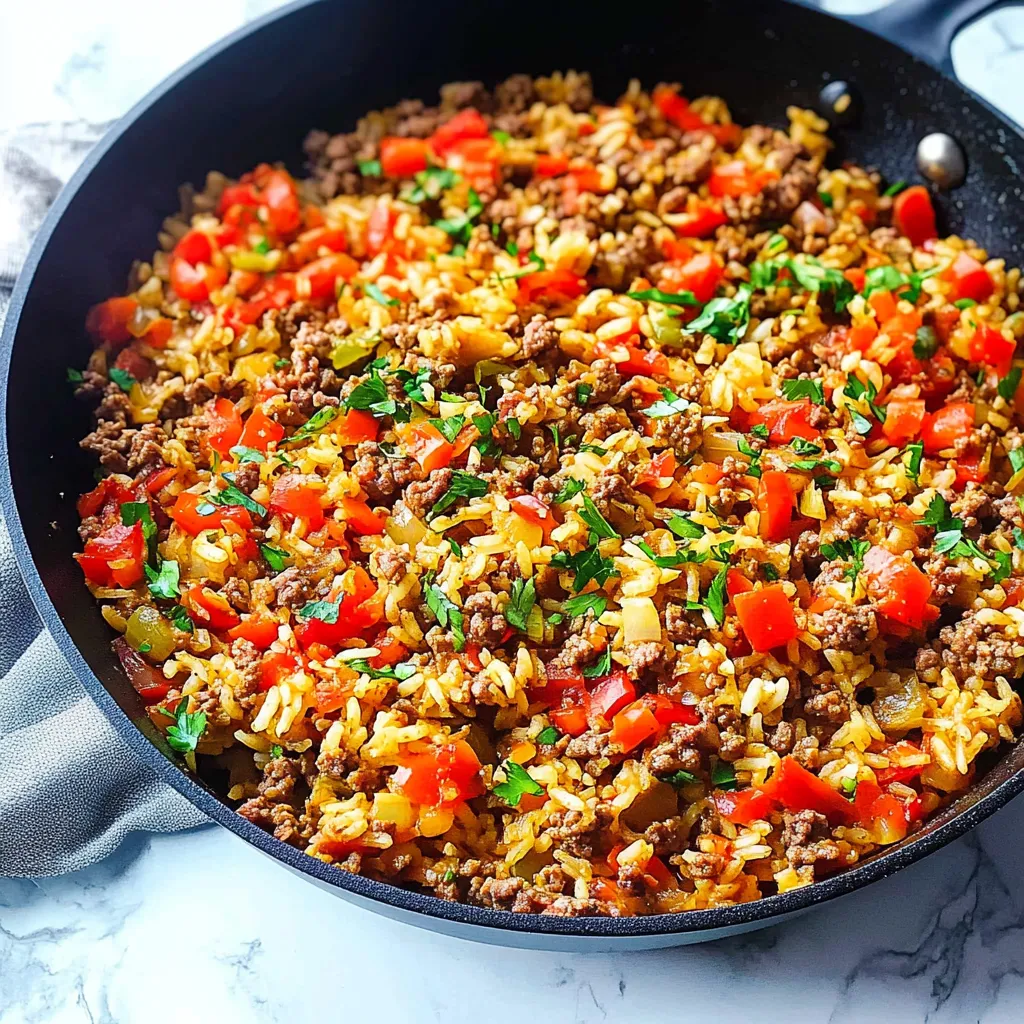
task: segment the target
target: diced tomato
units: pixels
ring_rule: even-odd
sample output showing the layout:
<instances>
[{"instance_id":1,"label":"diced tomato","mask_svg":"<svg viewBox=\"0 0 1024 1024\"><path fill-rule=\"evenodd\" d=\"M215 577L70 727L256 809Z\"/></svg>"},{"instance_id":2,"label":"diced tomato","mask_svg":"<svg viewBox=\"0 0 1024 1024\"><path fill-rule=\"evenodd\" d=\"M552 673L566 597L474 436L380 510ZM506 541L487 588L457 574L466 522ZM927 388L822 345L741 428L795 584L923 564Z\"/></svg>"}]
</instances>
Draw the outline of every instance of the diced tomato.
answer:
<instances>
[{"instance_id":1,"label":"diced tomato","mask_svg":"<svg viewBox=\"0 0 1024 1024\"><path fill-rule=\"evenodd\" d=\"M626 339L614 339L597 341L595 345L595 354L600 357L607 358L614 362L618 371L625 376L667 376L669 369L668 359L662 352L640 348L634 343L639 340L638 335L633 335Z\"/></svg>"},{"instance_id":2,"label":"diced tomato","mask_svg":"<svg viewBox=\"0 0 1024 1024\"><path fill-rule=\"evenodd\" d=\"M909 766L893 765L884 769L875 769L875 775L881 785L887 785L892 782L907 783L919 776L926 765L918 764ZM910 755L920 755L921 749L915 744L906 740L902 740L881 752L888 757L904 757Z\"/></svg>"},{"instance_id":3,"label":"diced tomato","mask_svg":"<svg viewBox=\"0 0 1024 1024\"><path fill-rule=\"evenodd\" d=\"M195 267L200 263L211 263L213 252L213 247L210 237L203 232L194 229L189 231L178 241L173 250L173 256L184 260Z\"/></svg>"},{"instance_id":4,"label":"diced tomato","mask_svg":"<svg viewBox=\"0 0 1024 1024\"><path fill-rule=\"evenodd\" d=\"M549 154L543 153L538 155L534 168L535 175L539 177L551 177L565 174L569 168L569 159L563 154Z\"/></svg>"},{"instance_id":5,"label":"diced tomato","mask_svg":"<svg viewBox=\"0 0 1024 1024\"><path fill-rule=\"evenodd\" d=\"M948 300L972 299L979 303L985 302L994 292L994 283L983 265L977 260L962 251L957 256L952 265L943 272L942 278L954 285Z\"/></svg>"},{"instance_id":6,"label":"diced tomato","mask_svg":"<svg viewBox=\"0 0 1024 1024\"><path fill-rule=\"evenodd\" d=\"M692 193L687 198L686 212L672 225L676 233L684 237L697 238L708 238L718 227L727 223L728 219L718 203L702 200Z\"/></svg>"},{"instance_id":7,"label":"diced tomato","mask_svg":"<svg viewBox=\"0 0 1024 1024\"><path fill-rule=\"evenodd\" d=\"M378 593L376 586L361 566L351 566L344 574L341 581L341 593L336 622L330 623L312 617L295 628L296 636L303 648L308 650L317 643L333 648L378 622L383 612L383 595Z\"/></svg>"},{"instance_id":8,"label":"diced tomato","mask_svg":"<svg viewBox=\"0 0 1024 1024\"><path fill-rule=\"evenodd\" d=\"M301 225L302 220L296 185L290 175L280 170L271 170L264 176L261 200L267 206L269 225L278 236L286 236L296 231Z\"/></svg>"},{"instance_id":9,"label":"diced tomato","mask_svg":"<svg viewBox=\"0 0 1024 1024\"><path fill-rule=\"evenodd\" d=\"M691 109L688 101L679 95L676 90L668 86L659 86L653 91L652 100L664 118L685 132L705 132L710 134L723 146L730 148L738 146L742 138L742 129L736 124L713 124L705 121L701 116Z\"/></svg>"},{"instance_id":10,"label":"diced tomato","mask_svg":"<svg viewBox=\"0 0 1024 1024\"><path fill-rule=\"evenodd\" d=\"M866 273L864 269L859 267L852 267L843 271L843 275L851 284L856 292L863 292L866 284Z\"/></svg>"},{"instance_id":11,"label":"diced tomato","mask_svg":"<svg viewBox=\"0 0 1024 1024\"><path fill-rule=\"evenodd\" d=\"M796 437L814 441L820 438L820 431L809 424L813 406L808 399L789 401L780 399L771 401L761 406L750 417L750 426L762 424L768 427L770 439L777 443L787 443Z\"/></svg>"},{"instance_id":12,"label":"diced tomato","mask_svg":"<svg viewBox=\"0 0 1024 1024\"><path fill-rule=\"evenodd\" d=\"M737 595L753 591L754 586L739 569L731 568L727 570L726 581L726 591L730 604L734 604L734 600Z\"/></svg>"},{"instance_id":13,"label":"diced tomato","mask_svg":"<svg viewBox=\"0 0 1024 1024\"><path fill-rule=\"evenodd\" d=\"M874 546L865 554L863 574L869 594L875 602L879 611L897 622L914 629L919 629L937 616L937 609L928 603L933 589L931 579L911 562L881 547Z\"/></svg>"},{"instance_id":14,"label":"diced tomato","mask_svg":"<svg viewBox=\"0 0 1024 1024\"><path fill-rule=\"evenodd\" d=\"M345 253L333 253L317 259L303 267L297 272L296 277L299 287L299 294L304 294L307 287L309 296L314 299L333 298L335 294L336 282L340 279L348 281L359 271L359 264L350 256Z\"/></svg>"},{"instance_id":15,"label":"diced tomato","mask_svg":"<svg viewBox=\"0 0 1024 1024\"><path fill-rule=\"evenodd\" d=\"M909 824L906 806L892 794L883 793L873 801L868 810L868 820L875 839L882 844L889 844L901 841L907 835Z\"/></svg>"},{"instance_id":16,"label":"diced tomato","mask_svg":"<svg viewBox=\"0 0 1024 1024\"><path fill-rule=\"evenodd\" d=\"M592 727L600 725L602 720L610 721L617 712L636 698L636 691L626 672L622 670L616 670L608 675L598 678L589 692L589 701L588 718Z\"/></svg>"},{"instance_id":17,"label":"diced tomato","mask_svg":"<svg viewBox=\"0 0 1024 1024\"><path fill-rule=\"evenodd\" d=\"M86 329L95 341L111 345L125 344L131 340L132 336L127 327L128 322L132 319L138 307L138 303L133 297L113 297L90 308L86 321Z\"/></svg>"},{"instance_id":18,"label":"diced tomato","mask_svg":"<svg viewBox=\"0 0 1024 1024\"><path fill-rule=\"evenodd\" d=\"M788 538L795 503L794 493L786 472L766 470L762 474L756 504L760 514L759 533L766 541L777 542Z\"/></svg>"},{"instance_id":19,"label":"diced tomato","mask_svg":"<svg viewBox=\"0 0 1024 1024\"><path fill-rule=\"evenodd\" d=\"M793 756L785 756L771 777L760 789L761 793L787 810L795 812L810 810L823 814L832 821L851 823L855 820L854 805L828 783L801 766Z\"/></svg>"},{"instance_id":20,"label":"diced tomato","mask_svg":"<svg viewBox=\"0 0 1024 1024\"><path fill-rule=\"evenodd\" d=\"M296 473L290 473L278 478L274 485L268 507L279 513L306 520L310 531L318 530L324 524L324 515L320 500L326 486L319 476L308 476Z\"/></svg>"},{"instance_id":21,"label":"diced tomato","mask_svg":"<svg viewBox=\"0 0 1024 1024\"><path fill-rule=\"evenodd\" d=\"M750 825L754 821L767 819L775 805L775 801L757 788L732 792L716 790L714 794L715 806L719 815L732 823L744 826Z\"/></svg>"},{"instance_id":22,"label":"diced tomato","mask_svg":"<svg viewBox=\"0 0 1024 1024\"><path fill-rule=\"evenodd\" d=\"M163 349L173 332L173 322L167 317L156 317L150 323L143 337L144 342L154 348Z\"/></svg>"},{"instance_id":23,"label":"diced tomato","mask_svg":"<svg viewBox=\"0 0 1024 1024\"><path fill-rule=\"evenodd\" d=\"M956 459L956 478L955 483L956 487L961 489L969 482L982 483L987 479L988 470L981 465L981 456L976 454L971 456L961 456Z\"/></svg>"},{"instance_id":24,"label":"diced tomato","mask_svg":"<svg viewBox=\"0 0 1024 1024\"><path fill-rule=\"evenodd\" d=\"M250 615L235 626L229 629L227 635L231 640L242 639L249 641L260 650L266 650L277 639L279 622L275 619L269 618L260 618Z\"/></svg>"},{"instance_id":25,"label":"diced tomato","mask_svg":"<svg viewBox=\"0 0 1024 1024\"><path fill-rule=\"evenodd\" d=\"M183 596L183 602L188 608L194 620L199 624L214 630L226 630L238 625L241 619L223 595L201 585L195 585L188 589Z\"/></svg>"},{"instance_id":26,"label":"diced tomato","mask_svg":"<svg viewBox=\"0 0 1024 1024\"><path fill-rule=\"evenodd\" d=\"M677 461L674 450L667 449L657 455L648 463L644 467L636 477L636 485L645 489L650 488L656 489L668 485L664 482L671 480L677 468Z\"/></svg>"},{"instance_id":27,"label":"diced tomato","mask_svg":"<svg viewBox=\"0 0 1024 1024\"><path fill-rule=\"evenodd\" d=\"M74 556L79 563L88 581L101 586L131 587L142 578L144 561L144 542L141 523L137 522L130 526L116 523L86 542L83 552Z\"/></svg>"},{"instance_id":28,"label":"diced tomato","mask_svg":"<svg viewBox=\"0 0 1024 1024\"><path fill-rule=\"evenodd\" d=\"M525 304L536 302L542 299L554 302L565 302L579 297L586 292L586 280L569 270L544 270L522 276L518 281L518 300Z\"/></svg>"},{"instance_id":29,"label":"diced tomato","mask_svg":"<svg viewBox=\"0 0 1024 1024\"><path fill-rule=\"evenodd\" d=\"M705 462L692 469L690 475L692 480L707 486L712 486L717 485L724 475L724 473L720 466L712 462Z\"/></svg>"},{"instance_id":30,"label":"diced tomato","mask_svg":"<svg viewBox=\"0 0 1024 1024\"><path fill-rule=\"evenodd\" d=\"M953 331L960 322L960 311L953 306L932 311L932 324L937 336L943 345L947 344Z\"/></svg>"},{"instance_id":31,"label":"diced tomato","mask_svg":"<svg viewBox=\"0 0 1024 1024\"><path fill-rule=\"evenodd\" d=\"M428 146L426 140L413 138L385 137L380 141L380 162L384 175L395 178L410 178L418 172L426 170L428 163Z\"/></svg>"},{"instance_id":32,"label":"diced tomato","mask_svg":"<svg viewBox=\"0 0 1024 1024\"><path fill-rule=\"evenodd\" d=\"M699 717L694 707L671 699L661 694L645 694L640 701L651 710L660 727L664 728L672 724L679 723L690 725L698 724Z\"/></svg>"},{"instance_id":33,"label":"diced tomato","mask_svg":"<svg viewBox=\"0 0 1024 1024\"><path fill-rule=\"evenodd\" d=\"M929 193L924 186L917 185L906 189L895 197L893 204L893 215L896 228L916 246L922 246L926 241L937 237L935 213Z\"/></svg>"},{"instance_id":34,"label":"diced tomato","mask_svg":"<svg viewBox=\"0 0 1024 1024\"><path fill-rule=\"evenodd\" d=\"M896 299L890 291L874 291L867 302L875 314L876 319L880 325L896 316L899 311Z\"/></svg>"},{"instance_id":35,"label":"diced tomato","mask_svg":"<svg viewBox=\"0 0 1024 1024\"><path fill-rule=\"evenodd\" d=\"M252 529L253 523L249 512L241 506L212 506L207 496L189 492L182 492L168 511L169 516L184 530L194 536L205 530L224 528L225 522L233 522L244 531ZM205 515L198 511L199 506L211 505L211 511Z\"/></svg>"},{"instance_id":36,"label":"diced tomato","mask_svg":"<svg viewBox=\"0 0 1024 1024\"><path fill-rule=\"evenodd\" d=\"M759 193L765 185L777 178L778 174L774 171L753 169L740 159L724 164L719 164L714 167L708 180L710 194L717 197L736 197Z\"/></svg>"},{"instance_id":37,"label":"diced tomato","mask_svg":"<svg viewBox=\"0 0 1024 1024\"><path fill-rule=\"evenodd\" d=\"M954 387L957 377L957 368L946 349L939 348L929 360L923 362L913 355L912 343L899 349L885 368L892 378L894 383L914 383L918 385L921 397L929 408L935 408Z\"/></svg>"},{"instance_id":38,"label":"diced tomato","mask_svg":"<svg viewBox=\"0 0 1024 1024\"><path fill-rule=\"evenodd\" d=\"M268 448L269 444L279 442L284 436L285 430L283 426L272 419L260 408L256 408L250 415L245 423L238 443L242 446L265 452Z\"/></svg>"},{"instance_id":39,"label":"diced tomato","mask_svg":"<svg viewBox=\"0 0 1024 1024\"><path fill-rule=\"evenodd\" d=\"M232 447L238 444L243 428L241 416L235 405L228 399L222 397L216 399L206 414L208 429L208 439L211 446L222 455L227 455Z\"/></svg>"},{"instance_id":40,"label":"diced tomato","mask_svg":"<svg viewBox=\"0 0 1024 1024\"><path fill-rule=\"evenodd\" d=\"M428 421L424 420L415 423L403 424L396 428L396 432L410 457L416 460L425 473L447 466L453 457L454 448L437 427Z\"/></svg>"},{"instance_id":41,"label":"diced tomato","mask_svg":"<svg viewBox=\"0 0 1024 1024\"><path fill-rule=\"evenodd\" d=\"M225 283L228 275L226 269L208 264L199 264L194 266L182 258L174 256L170 263L170 282L177 295L189 302L200 302L209 298L210 293Z\"/></svg>"},{"instance_id":42,"label":"diced tomato","mask_svg":"<svg viewBox=\"0 0 1024 1024\"><path fill-rule=\"evenodd\" d=\"M295 673L300 667L299 659L293 655L281 652L272 652L263 656L261 663L261 689L267 691L287 677ZM328 713L332 710L336 710L338 705L332 708L321 707L318 699L317 706L320 713Z\"/></svg>"},{"instance_id":43,"label":"diced tomato","mask_svg":"<svg viewBox=\"0 0 1024 1024\"><path fill-rule=\"evenodd\" d=\"M1007 338L998 330L986 323L982 323L977 328L970 342L969 355L973 362L986 364L994 369L1001 378L1009 372L1016 349L1016 342Z\"/></svg>"},{"instance_id":44,"label":"diced tomato","mask_svg":"<svg viewBox=\"0 0 1024 1024\"><path fill-rule=\"evenodd\" d=\"M135 501L135 495L131 488L127 486L117 476L109 476L101 480L96 487L79 498L76 507L80 518L99 515L105 520L120 522L120 506L125 503Z\"/></svg>"},{"instance_id":45,"label":"diced tomato","mask_svg":"<svg viewBox=\"0 0 1024 1024\"><path fill-rule=\"evenodd\" d=\"M344 514L347 526L354 533L361 536L383 534L385 523L370 508L365 501L347 497L342 497L339 502L339 506Z\"/></svg>"},{"instance_id":46,"label":"diced tomato","mask_svg":"<svg viewBox=\"0 0 1024 1024\"><path fill-rule=\"evenodd\" d=\"M724 275L724 268L721 258L713 253L699 253L689 258L681 266L671 262L662 269L658 286L661 290L675 293L690 290L699 304L705 304L713 298Z\"/></svg>"},{"instance_id":47,"label":"diced tomato","mask_svg":"<svg viewBox=\"0 0 1024 1024\"><path fill-rule=\"evenodd\" d=\"M334 421L333 427L339 444L345 446L358 444L362 442L376 440L379 428L379 421L368 411L363 410L351 409Z\"/></svg>"},{"instance_id":48,"label":"diced tomato","mask_svg":"<svg viewBox=\"0 0 1024 1024\"><path fill-rule=\"evenodd\" d=\"M295 266L306 264L318 257L321 250L325 248L335 253L344 252L347 248L347 238L344 230L320 226L306 231L299 235L295 243L289 249L295 261Z\"/></svg>"},{"instance_id":49,"label":"diced tomato","mask_svg":"<svg viewBox=\"0 0 1024 1024\"><path fill-rule=\"evenodd\" d=\"M479 774L482 767L477 756L467 742L460 740L454 743L434 746L427 752L402 755L399 766L390 778L396 791L416 803L426 806L442 806L461 802L484 793Z\"/></svg>"},{"instance_id":50,"label":"diced tomato","mask_svg":"<svg viewBox=\"0 0 1024 1024\"><path fill-rule=\"evenodd\" d=\"M397 217L397 212L383 201L379 201L374 207L368 222L367 237L367 250L370 256L375 256L386 249L393 237L394 224Z\"/></svg>"},{"instance_id":51,"label":"diced tomato","mask_svg":"<svg viewBox=\"0 0 1024 1024\"><path fill-rule=\"evenodd\" d=\"M549 712L549 719L559 731L572 737L580 736L587 731L588 723L585 708L576 708L564 708L554 709Z\"/></svg>"},{"instance_id":52,"label":"diced tomato","mask_svg":"<svg viewBox=\"0 0 1024 1024\"><path fill-rule=\"evenodd\" d=\"M288 273L281 273L268 278L258 290L251 294L247 301L237 301L224 311L224 323L235 331L236 335L241 335L249 325L258 323L267 311L273 309L282 309L294 300L296 275Z\"/></svg>"},{"instance_id":53,"label":"diced tomato","mask_svg":"<svg viewBox=\"0 0 1024 1024\"><path fill-rule=\"evenodd\" d=\"M500 180L500 162L502 146L492 137L459 140L450 147L446 156L447 165L458 170L462 178L474 189L484 189Z\"/></svg>"},{"instance_id":54,"label":"diced tomato","mask_svg":"<svg viewBox=\"0 0 1024 1024\"><path fill-rule=\"evenodd\" d=\"M380 653L368 659L372 667L379 669L392 666L404 660L409 653L407 648L401 643L385 633L375 641L373 646L378 649Z\"/></svg>"},{"instance_id":55,"label":"diced tomato","mask_svg":"<svg viewBox=\"0 0 1024 1024\"><path fill-rule=\"evenodd\" d=\"M260 200L255 187L251 182L244 181L225 187L219 199L217 209L218 215L222 216L234 206L252 207L260 206Z\"/></svg>"},{"instance_id":56,"label":"diced tomato","mask_svg":"<svg viewBox=\"0 0 1024 1024\"><path fill-rule=\"evenodd\" d=\"M155 471L146 478L145 485L147 493L151 494L155 494L169 484L177 475L178 471L176 467L165 467L164 469Z\"/></svg>"},{"instance_id":57,"label":"diced tomato","mask_svg":"<svg viewBox=\"0 0 1024 1024\"><path fill-rule=\"evenodd\" d=\"M886 405L886 418L882 426L882 430L888 440L894 444L901 445L919 435L926 413L925 401L917 399L894 399Z\"/></svg>"},{"instance_id":58,"label":"diced tomato","mask_svg":"<svg viewBox=\"0 0 1024 1024\"><path fill-rule=\"evenodd\" d=\"M510 499L509 503L513 511L527 522L540 527L547 537L556 524L552 510L540 499L532 495L520 495Z\"/></svg>"},{"instance_id":59,"label":"diced tomato","mask_svg":"<svg viewBox=\"0 0 1024 1024\"><path fill-rule=\"evenodd\" d=\"M659 731L659 723L648 706L641 701L635 701L613 716L610 736L611 742L617 745L623 752L628 752Z\"/></svg>"},{"instance_id":60,"label":"diced tomato","mask_svg":"<svg viewBox=\"0 0 1024 1024\"><path fill-rule=\"evenodd\" d=\"M799 633L793 607L786 595L780 582L757 590L735 595L734 603L741 627L754 652L765 652L787 643Z\"/></svg>"},{"instance_id":61,"label":"diced tomato","mask_svg":"<svg viewBox=\"0 0 1024 1024\"><path fill-rule=\"evenodd\" d=\"M155 363L141 354L136 348L134 344L131 344L121 350L115 361L115 367L127 371L135 380L140 381L147 379L155 372Z\"/></svg>"},{"instance_id":62,"label":"diced tomato","mask_svg":"<svg viewBox=\"0 0 1024 1024\"><path fill-rule=\"evenodd\" d=\"M925 417L921 430L921 437L924 443L925 452L931 455L937 454L943 450L953 448L957 439L969 436L974 429L975 411L974 403L952 403Z\"/></svg>"},{"instance_id":63,"label":"diced tomato","mask_svg":"<svg viewBox=\"0 0 1024 1024\"><path fill-rule=\"evenodd\" d=\"M488 138L489 134L487 123L481 114L474 108L468 107L460 111L436 130L429 140L430 149L441 157L458 142L463 139Z\"/></svg>"}]
</instances>

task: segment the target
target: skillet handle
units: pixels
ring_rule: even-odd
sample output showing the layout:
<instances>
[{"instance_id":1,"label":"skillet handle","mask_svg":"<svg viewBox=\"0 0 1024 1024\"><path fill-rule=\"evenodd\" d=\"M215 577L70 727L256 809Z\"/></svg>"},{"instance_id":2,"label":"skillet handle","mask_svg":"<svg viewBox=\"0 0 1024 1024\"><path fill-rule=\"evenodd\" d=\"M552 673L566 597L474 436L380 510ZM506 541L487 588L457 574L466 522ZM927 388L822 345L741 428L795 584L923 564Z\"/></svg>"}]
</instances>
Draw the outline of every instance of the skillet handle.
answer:
<instances>
[{"instance_id":1,"label":"skillet handle","mask_svg":"<svg viewBox=\"0 0 1024 1024\"><path fill-rule=\"evenodd\" d=\"M905 49L916 57L929 63L950 77L955 77L951 53L951 45L954 37L960 30L996 4L999 0L896 0L886 6L866 14L850 16L846 19Z\"/></svg>"}]
</instances>

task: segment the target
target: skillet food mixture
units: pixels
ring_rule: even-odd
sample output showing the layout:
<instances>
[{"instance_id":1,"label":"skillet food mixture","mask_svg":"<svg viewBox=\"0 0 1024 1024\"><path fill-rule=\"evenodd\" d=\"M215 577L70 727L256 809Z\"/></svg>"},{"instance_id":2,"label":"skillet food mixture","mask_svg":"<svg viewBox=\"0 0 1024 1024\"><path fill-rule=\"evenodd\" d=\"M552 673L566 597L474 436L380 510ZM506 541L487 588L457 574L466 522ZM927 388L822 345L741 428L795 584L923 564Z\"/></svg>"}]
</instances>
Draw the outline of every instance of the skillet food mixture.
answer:
<instances>
[{"instance_id":1,"label":"skillet food mixture","mask_svg":"<svg viewBox=\"0 0 1024 1024\"><path fill-rule=\"evenodd\" d=\"M444 87L438 108L414 100L366 117L351 135L310 134L308 182L264 164L234 183L214 174L161 234L159 252L133 269L131 291L94 307L86 325L96 345L86 370L69 374L96 409L96 430L81 443L103 466L98 486L80 499L83 573L112 628L119 657L173 753L225 789L244 817L324 862L453 901L560 916L658 914L738 903L807 885L905 837L972 781L1020 724L1024 573L1020 272L958 237L938 238L928 191L850 165L828 170L825 120L790 107L788 131L734 124L723 101L633 85L615 107L595 104L586 74Z\"/></svg>"}]
</instances>

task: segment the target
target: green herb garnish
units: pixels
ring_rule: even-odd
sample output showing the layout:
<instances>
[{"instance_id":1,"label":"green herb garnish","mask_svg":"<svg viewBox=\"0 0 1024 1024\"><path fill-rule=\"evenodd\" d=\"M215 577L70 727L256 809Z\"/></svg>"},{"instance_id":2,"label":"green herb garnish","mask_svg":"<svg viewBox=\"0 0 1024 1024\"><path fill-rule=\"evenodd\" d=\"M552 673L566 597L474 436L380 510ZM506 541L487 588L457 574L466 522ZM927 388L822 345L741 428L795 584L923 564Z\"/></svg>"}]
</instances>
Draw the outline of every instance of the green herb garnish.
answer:
<instances>
[{"instance_id":1,"label":"green herb garnish","mask_svg":"<svg viewBox=\"0 0 1024 1024\"><path fill-rule=\"evenodd\" d=\"M492 792L510 806L517 808L523 795L540 796L546 791L530 776L526 769L513 761L505 760L501 766L505 773L507 781L494 786Z\"/></svg>"}]
</instances>

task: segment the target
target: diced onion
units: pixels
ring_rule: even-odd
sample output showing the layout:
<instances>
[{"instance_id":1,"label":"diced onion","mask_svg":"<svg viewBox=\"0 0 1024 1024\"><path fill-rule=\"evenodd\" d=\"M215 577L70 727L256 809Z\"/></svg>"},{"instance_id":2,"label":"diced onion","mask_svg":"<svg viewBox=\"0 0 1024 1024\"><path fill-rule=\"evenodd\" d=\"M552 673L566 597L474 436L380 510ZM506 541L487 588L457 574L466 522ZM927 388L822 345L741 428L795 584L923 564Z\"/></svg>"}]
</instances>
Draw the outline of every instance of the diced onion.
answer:
<instances>
[{"instance_id":1,"label":"diced onion","mask_svg":"<svg viewBox=\"0 0 1024 1024\"><path fill-rule=\"evenodd\" d=\"M647 597L634 597L620 599L624 637L626 642L660 641L662 633L660 621L657 610L651 598Z\"/></svg>"},{"instance_id":2,"label":"diced onion","mask_svg":"<svg viewBox=\"0 0 1024 1024\"><path fill-rule=\"evenodd\" d=\"M405 505L396 506L394 514L387 519L385 526L386 532L396 544L408 544L412 547L419 543L426 534L426 528L420 519L413 514Z\"/></svg>"},{"instance_id":3,"label":"diced onion","mask_svg":"<svg viewBox=\"0 0 1024 1024\"><path fill-rule=\"evenodd\" d=\"M727 456L735 456L738 451L739 442L744 437L741 433L729 431L704 433L703 451L705 460L721 464Z\"/></svg>"},{"instance_id":4,"label":"diced onion","mask_svg":"<svg viewBox=\"0 0 1024 1024\"><path fill-rule=\"evenodd\" d=\"M531 609L526 621L526 631L529 638L533 641L539 643L543 641L544 635L544 623L543 614L540 606L535 604Z\"/></svg>"},{"instance_id":5,"label":"diced onion","mask_svg":"<svg viewBox=\"0 0 1024 1024\"><path fill-rule=\"evenodd\" d=\"M925 713L925 690L915 674L911 674L890 685L876 689L876 697L871 706L876 721L885 731L904 732L919 726Z\"/></svg>"}]
</instances>

